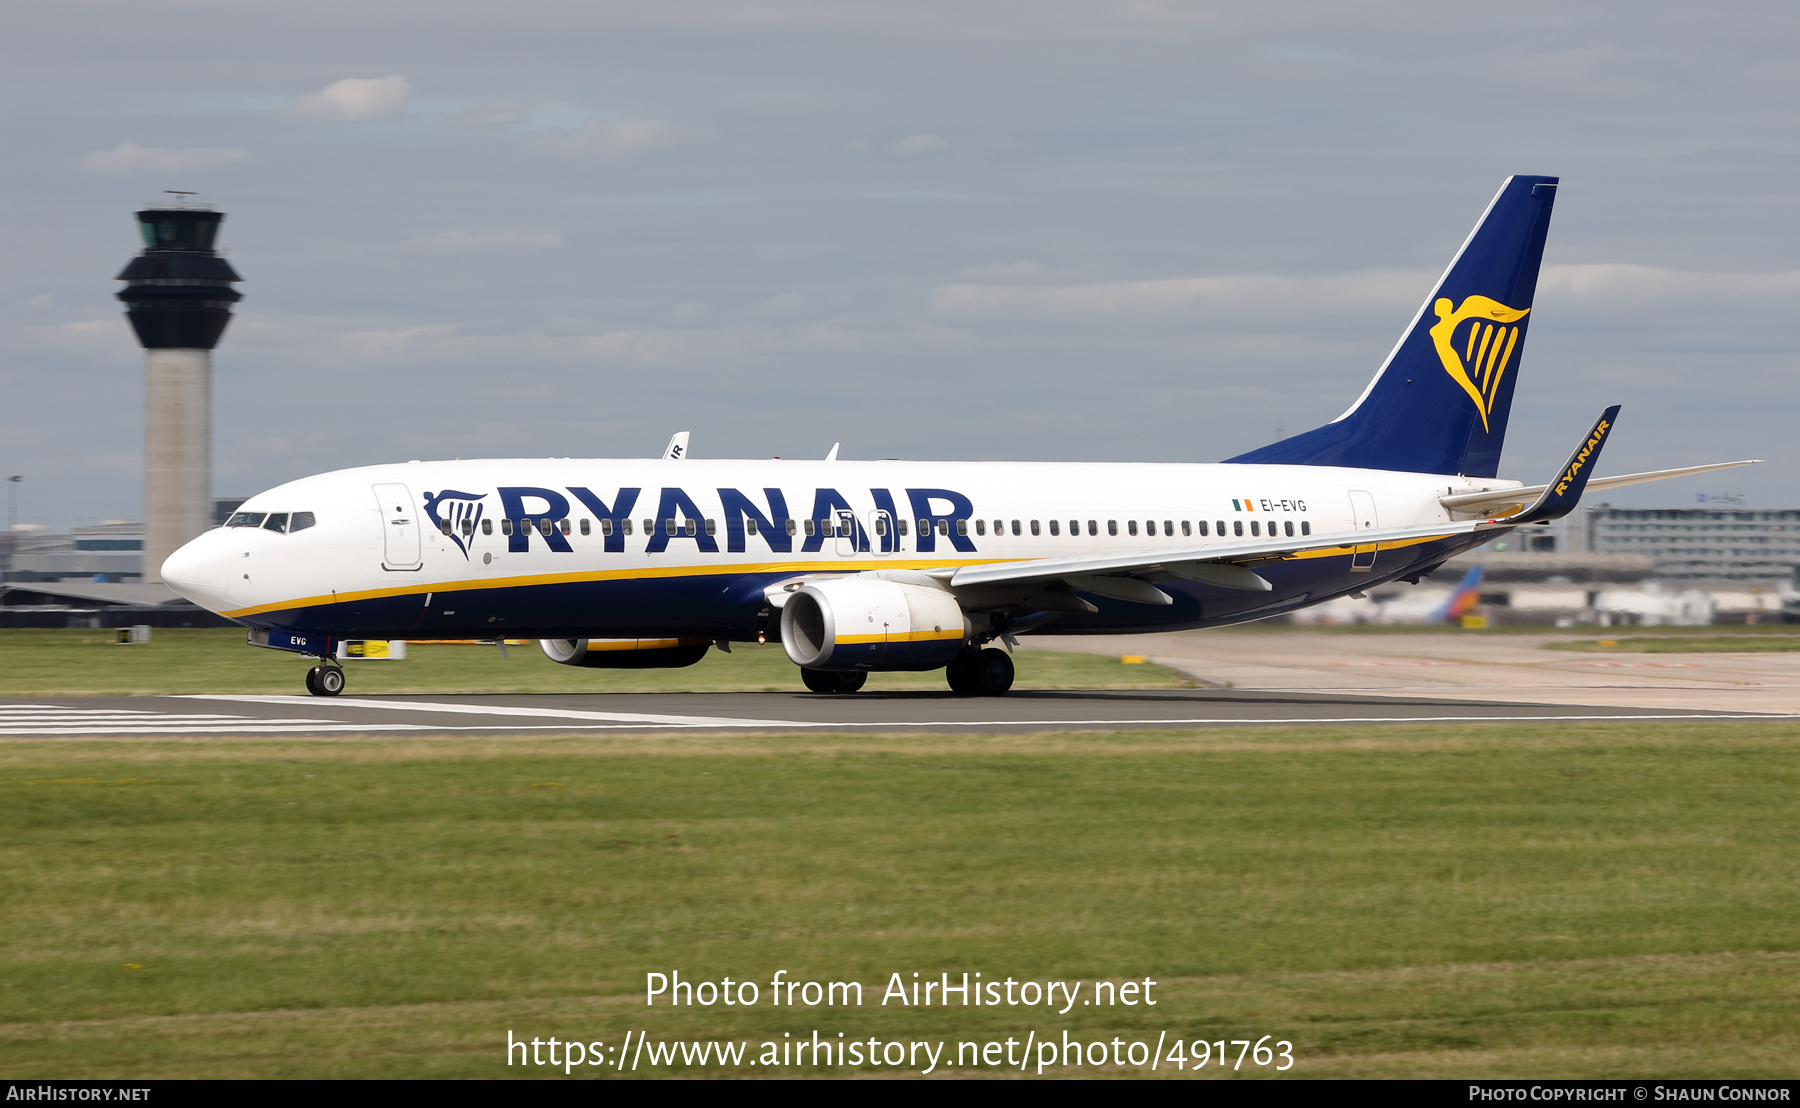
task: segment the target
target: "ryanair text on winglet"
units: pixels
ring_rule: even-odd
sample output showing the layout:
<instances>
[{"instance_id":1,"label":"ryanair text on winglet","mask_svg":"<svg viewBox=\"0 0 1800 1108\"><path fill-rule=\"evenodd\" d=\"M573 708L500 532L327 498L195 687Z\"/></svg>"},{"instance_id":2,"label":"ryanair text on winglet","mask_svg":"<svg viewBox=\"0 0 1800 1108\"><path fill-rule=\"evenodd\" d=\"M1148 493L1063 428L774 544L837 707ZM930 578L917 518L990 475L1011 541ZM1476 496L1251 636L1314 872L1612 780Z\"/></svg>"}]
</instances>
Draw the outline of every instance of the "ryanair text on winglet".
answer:
<instances>
[{"instance_id":1,"label":"ryanair text on winglet","mask_svg":"<svg viewBox=\"0 0 1800 1108\"><path fill-rule=\"evenodd\" d=\"M1562 495L1591 455L1608 433L1611 425L1608 420L1602 419L1596 424L1584 446L1579 450L1565 471L1559 478L1555 488L1556 495Z\"/></svg>"}]
</instances>

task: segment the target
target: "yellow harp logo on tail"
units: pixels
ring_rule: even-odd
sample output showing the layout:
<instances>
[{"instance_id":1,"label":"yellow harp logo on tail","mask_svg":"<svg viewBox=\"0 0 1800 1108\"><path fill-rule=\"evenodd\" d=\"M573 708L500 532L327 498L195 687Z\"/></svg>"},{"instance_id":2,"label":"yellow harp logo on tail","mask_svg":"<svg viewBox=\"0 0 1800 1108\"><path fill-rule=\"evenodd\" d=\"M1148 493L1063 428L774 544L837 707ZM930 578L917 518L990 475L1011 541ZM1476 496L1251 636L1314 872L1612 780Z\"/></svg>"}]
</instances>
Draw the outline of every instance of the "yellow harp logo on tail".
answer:
<instances>
[{"instance_id":1,"label":"yellow harp logo on tail","mask_svg":"<svg viewBox=\"0 0 1800 1108\"><path fill-rule=\"evenodd\" d=\"M1453 310L1450 299L1440 298L1433 304L1438 321L1429 331L1445 370L1465 391L1475 403L1487 432L1493 403L1498 394L1501 381L1510 364L1520 329L1511 325L1524 317L1531 309L1514 309L1484 296L1471 295Z\"/></svg>"}]
</instances>

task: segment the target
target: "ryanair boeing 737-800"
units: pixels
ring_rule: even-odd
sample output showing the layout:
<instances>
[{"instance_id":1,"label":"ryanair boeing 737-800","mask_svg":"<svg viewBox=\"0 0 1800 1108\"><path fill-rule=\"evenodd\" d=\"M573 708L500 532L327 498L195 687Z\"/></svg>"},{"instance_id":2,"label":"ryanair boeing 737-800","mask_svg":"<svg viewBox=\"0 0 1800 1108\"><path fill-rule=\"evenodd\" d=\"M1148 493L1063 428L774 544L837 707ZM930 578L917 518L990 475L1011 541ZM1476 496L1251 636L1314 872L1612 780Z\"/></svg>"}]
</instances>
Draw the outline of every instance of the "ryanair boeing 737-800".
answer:
<instances>
[{"instance_id":1,"label":"ryanair boeing 737-800","mask_svg":"<svg viewBox=\"0 0 1800 1108\"><path fill-rule=\"evenodd\" d=\"M957 693L1000 695L1013 683L1009 648L1020 634L1114 633L1214 627L1266 618L1397 579L1416 580L1453 556L1516 528L1546 523L1573 510L1585 487L1611 487L1746 464L1737 462L1589 480L1619 408L1608 408L1549 482L1528 487L1497 474L1558 179L1516 176L1507 180L1362 395L1334 422L1217 464L841 461L688 460L682 434L660 460L521 459L414 462L348 469L286 483L247 500L226 525L194 539L164 562L162 578L186 598L249 627L251 643L318 657L305 682L315 695L337 695L345 679L333 656L339 639L537 639L552 660L585 667L684 666L729 643L779 640L812 691L855 692L871 671L943 669Z\"/></svg>"}]
</instances>

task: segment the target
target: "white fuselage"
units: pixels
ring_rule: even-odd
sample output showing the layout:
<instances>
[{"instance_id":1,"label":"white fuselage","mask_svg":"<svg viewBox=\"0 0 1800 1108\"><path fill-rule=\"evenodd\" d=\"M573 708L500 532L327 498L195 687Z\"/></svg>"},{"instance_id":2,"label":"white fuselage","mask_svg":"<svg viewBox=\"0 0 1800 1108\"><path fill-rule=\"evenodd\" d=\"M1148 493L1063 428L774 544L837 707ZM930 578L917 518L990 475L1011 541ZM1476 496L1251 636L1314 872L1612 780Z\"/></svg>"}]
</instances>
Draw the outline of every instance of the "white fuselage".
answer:
<instances>
[{"instance_id":1,"label":"white fuselage","mask_svg":"<svg viewBox=\"0 0 1800 1108\"><path fill-rule=\"evenodd\" d=\"M165 580L199 605L252 626L292 628L343 637L695 635L743 640L768 631L768 585L797 576L880 570L918 570L1239 542L1254 534L1353 536L1360 527L1428 526L1451 519L1437 498L1472 486L1464 477L1308 466L1213 464L506 459L404 463L343 470L282 484L244 502L239 525L216 528L182 547L164 566ZM1304 606L1430 565L1473 543L1464 536L1442 542L1317 553L1268 573L1276 591L1252 596L1187 584L1172 607L1155 608L1104 600L1098 615L1060 616L1031 630L1090 632L1231 623ZM304 512L316 522L288 533L241 519Z\"/></svg>"}]
</instances>

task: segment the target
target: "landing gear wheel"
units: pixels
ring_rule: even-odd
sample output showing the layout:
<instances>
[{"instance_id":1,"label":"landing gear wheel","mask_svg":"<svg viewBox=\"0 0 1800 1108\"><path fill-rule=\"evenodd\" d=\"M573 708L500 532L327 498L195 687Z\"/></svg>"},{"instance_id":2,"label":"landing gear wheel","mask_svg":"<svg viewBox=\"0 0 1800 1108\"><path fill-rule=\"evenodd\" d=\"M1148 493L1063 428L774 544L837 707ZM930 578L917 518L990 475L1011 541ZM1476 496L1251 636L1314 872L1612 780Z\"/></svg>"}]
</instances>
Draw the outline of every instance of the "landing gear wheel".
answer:
<instances>
[{"instance_id":1,"label":"landing gear wheel","mask_svg":"<svg viewBox=\"0 0 1800 1108\"><path fill-rule=\"evenodd\" d=\"M975 684L974 669L977 656L974 650L964 650L946 667L946 677L951 690L960 695L979 695L980 691Z\"/></svg>"},{"instance_id":2,"label":"landing gear wheel","mask_svg":"<svg viewBox=\"0 0 1800 1108\"><path fill-rule=\"evenodd\" d=\"M344 689L345 679L343 670L337 666L318 665L309 671L306 680L308 691L315 696L337 696Z\"/></svg>"},{"instance_id":3,"label":"landing gear wheel","mask_svg":"<svg viewBox=\"0 0 1800 1108\"><path fill-rule=\"evenodd\" d=\"M970 677L974 692L979 695L992 696L1001 696L1009 691L1015 679L1015 667L1010 657L1005 651L995 648L982 649L975 658L970 668Z\"/></svg>"},{"instance_id":4,"label":"landing gear wheel","mask_svg":"<svg viewBox=\"0 0 1800 1108\"><path fill-rule=\"evenodd\" d=\"M816 693L853 693L861 689L867 680L866 671L830 671L814 669L802 669L802 680L808 689Z\"/></svg>"}]
</instances>

